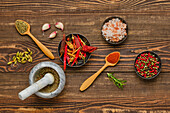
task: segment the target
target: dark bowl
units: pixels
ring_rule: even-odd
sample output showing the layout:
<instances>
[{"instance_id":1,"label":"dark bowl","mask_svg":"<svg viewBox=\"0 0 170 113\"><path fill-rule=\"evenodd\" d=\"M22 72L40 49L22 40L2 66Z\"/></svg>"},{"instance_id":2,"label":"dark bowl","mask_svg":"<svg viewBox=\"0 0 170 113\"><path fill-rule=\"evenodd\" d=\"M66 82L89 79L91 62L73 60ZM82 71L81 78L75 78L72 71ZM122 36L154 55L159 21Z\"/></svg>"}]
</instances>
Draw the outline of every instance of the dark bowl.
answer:
<instances>
[{"instance_id":1,"label":"dark bowl","mask_svg":"<svg viewBox=\"0 0 170 113\"><path fill-rule=\"evenodd\" d=\"M125 20L119 17L114 16L114 17L110 17L105 20L102 25L101 30L101 34L105 41L106 41L111 44L116 45L118 45L122 43L127 39L128 35L128 25ZM113 19L114 18L116 19L117 18L127 25L126 30L127 35L121 40L117 42L114 42L107 40L106 39L102 34L102 29L104 24L108 22L110 22L108 21Z\"/></svg>"},{"instance_id":2,"label":"dark bowl","mask_svg":"<svg viewBox=\"0 0 170 113\"><path fill-rule=\"evenodd\" d=\"M139 53L137 57L135 59L134 66L136 74L143 79L148 80L152 79L158 76L161 70L161 60L159 56L155 53L151 51L145 51L140 53ZM138 72L135 66L135 63L138 58L138 57L142 54L144 53L150 53L154 55L155 55L156 58L158 58L159 66L157 74L151 77L147 78L146 78L138 73Z\"/></svg>"},{"instance_id":3,"label":"dark bowl","mask_svg":"<svg viewBox=\"0 0 170 113\"><path fill-rule=\"evenodd\" d=\"M70 65L67 63L65 64L70 67L82 67L80 66L82 66L87 62L91 55L91 53L86 53L85 63L82 59L80 60L79 58L77 65L76 63L72 66L71 66L71 62ZM80 34L79 34L74 33L73 35L76 35L75 36L79 35L79 36L86 44L86 45L90 46L90 44L86 37ZM60 59L63 63L64 65L64 59L63 61L64 56L63 54L60 58L60 51L59 53L60 49L62 40L61 40L58 47L58 54ZM66 36L66 40L67 38L68 37L72 36L72 35L72 34L70 34Z\"/></svg>"}]
</instances>

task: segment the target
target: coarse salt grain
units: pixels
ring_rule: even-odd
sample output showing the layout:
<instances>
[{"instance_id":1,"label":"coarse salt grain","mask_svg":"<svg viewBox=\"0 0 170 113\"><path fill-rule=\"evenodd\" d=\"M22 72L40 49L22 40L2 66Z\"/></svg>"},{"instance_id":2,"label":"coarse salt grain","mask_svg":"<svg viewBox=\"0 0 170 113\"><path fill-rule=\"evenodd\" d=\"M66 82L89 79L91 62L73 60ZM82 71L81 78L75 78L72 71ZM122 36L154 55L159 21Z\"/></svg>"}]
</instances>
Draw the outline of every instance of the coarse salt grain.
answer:
<instances>
[{"instance_id":1,"label":"coarse salt grain","mask_svg":"<svg viewBox=\"0 0 170 113\"><path fill-rule=\"evenodd\" d=\"M108 22L103 25L102 34L106 39L108 41L117 42L121 40L127 35L126 30L126 24L121 21L121 20L117 18L115 19L109 20L109 22Z\"/></svg>"}]
</instances>

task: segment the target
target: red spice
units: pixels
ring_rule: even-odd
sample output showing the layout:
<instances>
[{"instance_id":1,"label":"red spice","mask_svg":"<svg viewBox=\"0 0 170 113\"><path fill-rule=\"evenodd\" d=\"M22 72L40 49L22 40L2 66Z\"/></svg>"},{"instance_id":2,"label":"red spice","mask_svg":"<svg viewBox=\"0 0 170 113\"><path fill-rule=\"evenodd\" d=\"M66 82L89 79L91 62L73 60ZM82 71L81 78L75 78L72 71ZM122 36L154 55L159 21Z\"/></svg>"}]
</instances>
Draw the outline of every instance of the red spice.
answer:
<instances>
[{"instance_id":1,"label":"red spice","mask_svg":"<svg viewBox=\"0 0 170 113\"><path fill-rule=\"evenodd\" d=\"M67 45L65 45L65 49L64 56L64 71L66 68L66 64L67 52Z\"/></svg>"},{"instance_id":2,"label":"red spice","mask_svg":"<svg viewBox=\"0 0 170 113\"><path fill-rule=\"evenodd\" d=\"M115 63L119 60L120 56L120 53L117 52L115 53L110 54L107 58L107 61L114 64Z\"/></svg>"},{"instance_id":3,"label":"red spice","mask_svg":"<svg viewBox=\"0 0 170 113\"><path fill-rule=\"evenodd\" d=\"M84 52L88 52L91 53L97 49L97 47L89 46L85 45L80 49Z\"/></svg>"},{"instance_id":4,"label":"red spice","mask_svg":"<svg viewBox=\"0 0 170 113\"><path fill-rule=\"evenodd\" d=\"M159 65L160 64L158 60L159 59L156 59L155 55L150 53L150 52L148 53L142 53L137 59L135 63L135 66L137 71L140 75L145 77L146 78L152 77L153 76L157 74L158 73Z\"/></svg>"}]
</instances>

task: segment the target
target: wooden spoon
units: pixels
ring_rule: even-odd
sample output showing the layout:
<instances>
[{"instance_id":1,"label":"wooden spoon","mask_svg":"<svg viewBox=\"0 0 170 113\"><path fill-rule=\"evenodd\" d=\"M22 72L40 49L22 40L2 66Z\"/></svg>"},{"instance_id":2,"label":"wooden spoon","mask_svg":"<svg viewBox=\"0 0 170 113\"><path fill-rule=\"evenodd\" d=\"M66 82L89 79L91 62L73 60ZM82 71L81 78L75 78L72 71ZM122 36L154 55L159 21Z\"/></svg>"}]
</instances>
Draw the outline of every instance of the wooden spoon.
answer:
<instances>
[{"instance_id":1,"label":"wooden spoon","mask_svg":"<svg viewBox=\"0 0 170 113\"><path fill-rule=\"evenodd\" d=\"M30 33L30 25L26 22L22 20L16 20L15 22L15 26L18 32L22 35L26 35L26 34L30 36L32 39L44 53L44 54L50 58L50 59L54 59L54 56L48 48L46 47L38 40ZM26 24L28 26L26 31L23 33L19 30L18 26L16 25L17 21L20 21L25 23L24 26Z\"/></svg>"},{"instance_id":2,"label":"wooden spoon","mask_svg":"<svg viewBox=\"0 0 170 113\"><path fill-rule=\"evenodd\" d=\"M98 76L106 67L111 66L115 66L118 62L120 58L120 53L118 52L113 52L111 53L105 57L105 62L106 62L104 66L98 71L90 77L84 81L80 88L80 91L83 91L89 87L94 81Z\"/></svg>"}]
</instances>

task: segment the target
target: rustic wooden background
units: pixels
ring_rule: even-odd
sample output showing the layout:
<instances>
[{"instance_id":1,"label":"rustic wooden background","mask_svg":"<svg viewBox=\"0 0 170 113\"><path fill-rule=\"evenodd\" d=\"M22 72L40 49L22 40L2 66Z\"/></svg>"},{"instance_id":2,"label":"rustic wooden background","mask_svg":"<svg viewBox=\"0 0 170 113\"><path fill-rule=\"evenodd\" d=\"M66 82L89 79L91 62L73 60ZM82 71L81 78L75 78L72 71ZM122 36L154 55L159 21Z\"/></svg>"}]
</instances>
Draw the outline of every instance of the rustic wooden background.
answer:
<instances>
[{"instance_id":1,"label":"rustic wooden background","mask_svg":"<svg viewBox=\"0 0 170 113\"><path fill-rule=\"evenodd\" d=\"M4 113L9 112L40 112L44 113L49 112L67 112L94 113L131 112L168 112L170 109L170 58L170 0L34 0L0 0L0 80L0 112ZM30 23L32 34L51 50L55 56L55 60L51 60L58 64L63 68L63 65L58 56L57 49L59 42L62 38L62 33L80 33L87 37L91 44L98 47L98 50L93 53L89 61L82 68L67 68L66 72L67 81L64 90L59 96L52 99L43 99L34 95L23 101L18 98L17 94L29 85L28 78L29 73L33 66L43 61L50 61L50 59L46 57L29 37L19 35L14 26L15 19L22 19ZM134 60L138 53L145 50L150 50L156 52L161 57L162 63L162 69L160 75L153 80L145 81L136 76L133 65ZM111 16L118 16L125 19L129 27L129 37L124 43L118 46L114 46L107 43L101 36L101 26L104 20ZM117 66L113 67L109 67L102 73L91 87L84 92L80 92L79 88L82 82L104 65L104 59L106 55L114 51L119 51L121 54L121 59ZM17 51L24 51L28 46L33 52L33 62L22 65L19 65L15 67L7 66L7 63ZM127 80L127 84L123 90L121 90L114 86L112 82L109 81L106 74L108 72L113 72L116 77ZM49 34L56 29L53 24L58 21L64 22L65 28L64 32L58 30L58 37L52 40L47 38ZM42 35L41 26L45 23L49 23L53 26L50 30L46 31L44 36Z\"/></svg>"}]
</instances>

